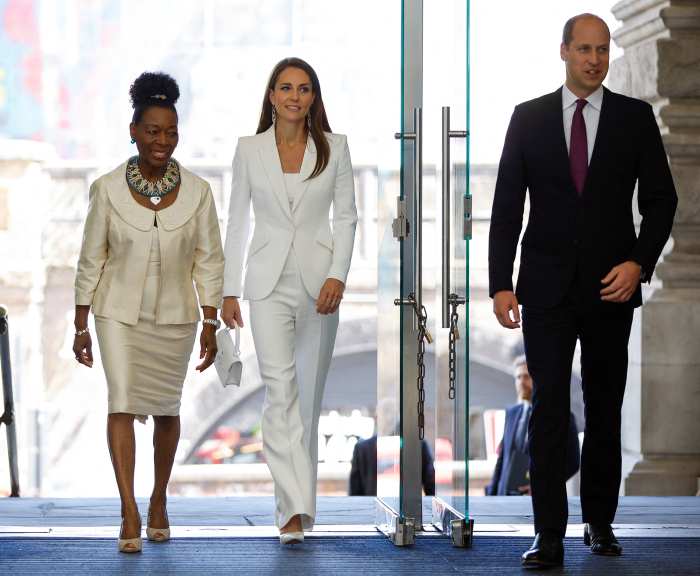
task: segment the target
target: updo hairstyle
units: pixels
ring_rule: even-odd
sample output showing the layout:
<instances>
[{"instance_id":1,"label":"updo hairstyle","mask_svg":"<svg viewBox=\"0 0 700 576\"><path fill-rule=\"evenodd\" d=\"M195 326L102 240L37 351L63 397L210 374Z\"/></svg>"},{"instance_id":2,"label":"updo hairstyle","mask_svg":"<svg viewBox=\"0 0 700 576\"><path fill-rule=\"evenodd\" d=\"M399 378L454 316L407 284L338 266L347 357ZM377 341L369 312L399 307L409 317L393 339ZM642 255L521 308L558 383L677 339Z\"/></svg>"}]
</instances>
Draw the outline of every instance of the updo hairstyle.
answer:
<instances>
[{"instance_id":1,"label":"updo hairstyle","mask_svg":"<svg viewBox=\"0 0 700 576\"><path fill-rule=\"evenodd\" d=\"M143 72L132 84L129 91L131 102L134 110L132 121L135 125L139 123L146 109L152 106L155 106L172 109L177 115L175 105L180 95L180 91L177 82L170 75L160 72Z\"/></svg>"}]
</instances>

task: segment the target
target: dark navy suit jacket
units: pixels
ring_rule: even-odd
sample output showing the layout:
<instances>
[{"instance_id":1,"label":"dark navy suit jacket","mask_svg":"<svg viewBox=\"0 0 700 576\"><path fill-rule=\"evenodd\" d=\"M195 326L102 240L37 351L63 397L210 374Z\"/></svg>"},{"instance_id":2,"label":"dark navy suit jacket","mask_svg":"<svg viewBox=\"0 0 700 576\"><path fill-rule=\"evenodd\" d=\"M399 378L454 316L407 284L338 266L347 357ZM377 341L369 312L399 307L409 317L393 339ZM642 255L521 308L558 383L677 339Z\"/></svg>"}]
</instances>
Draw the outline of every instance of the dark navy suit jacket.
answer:
<instances>
[{"instance_id":1,"label":"dark navy suit jacket","mask_svg":"<svg viewBox=\"0 0 700 576\"><path fill-rule=\"evenodd\" d=\"M491 297L501 290L513 290L512 276L517 246L522 226L524 202L528 191L530 204L529 220L521 242L521 257L516 292L519 304L549 309L561 304L575 281L587 301L600 302L601 279L616 265L631 259L642 266L642 280L650 281L655 266L670 233L678 200L658 127L651 105L613 92L605 88L596 139L582 195L578 196L571 178L563 124L561 89L516 107L511 120L499 166L489 234L489 292ZM637 235L633 216L632 200L635 189L642 218ZM642 300L639 285L626 306L641 306Z\"/></svg>"},{"instance_id":2,"label":"dark navy suit jacket","mask_svg":"<svg viewBox=\"0 0 700 576\"><path fill-rule=\"evenodd\" d=\"M529 485L529 479L525 475L526 469L522 469L522 477L519 473L514 476L514 467L519 466L521 461L527 455L519 454L516 441L516 435L518 424L524 407L523 403L508 407L506 414L503 438L499 447L499 453L491 484L485 488L486 495L512 495L518 493L518 486ZM570 413L570 419L567 444L567 480L579 470L580 460L580 453L577 430L574 415Z\"/></svg>"},{"instance_id":3,"label":"dark navy suit jacket","mask_svg":"<svg viewBox=\"0 0 700 576\"><path fill-rule=\"evenodd\" d=\"M360 441L354 447L349 484L349 496L368 496L377 494L377 435ZM435 473L433 456L427 443L423 439L421 443L422 449L422 480L424 492L428 496L435 495Z\"/></svg>"}]
</instances>

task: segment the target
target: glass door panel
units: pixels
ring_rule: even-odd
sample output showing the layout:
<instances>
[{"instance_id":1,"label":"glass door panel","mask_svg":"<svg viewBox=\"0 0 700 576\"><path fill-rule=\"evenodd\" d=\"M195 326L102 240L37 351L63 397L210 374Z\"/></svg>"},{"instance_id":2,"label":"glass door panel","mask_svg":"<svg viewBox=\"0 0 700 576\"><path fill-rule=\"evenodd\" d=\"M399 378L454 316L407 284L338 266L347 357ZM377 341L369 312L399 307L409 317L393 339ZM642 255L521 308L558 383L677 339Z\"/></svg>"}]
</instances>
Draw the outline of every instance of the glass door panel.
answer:
<instances>
[{"instance_id":1,"label":"glass door panel","mask_svg":"<svg viewBox=\"0 0 700 576\"><path fill-rule=\"evenodd\" d=\"M435 229L430 243L423 247L432 254L429 276L433 282L429 311L435 329L434 416L434 440L431 446L434 456L436 483L432 522L452 537L455 545L469 545L471 539L468 492L469 480L469 345L468 316L469 222L465 223L465 215L470 214L468 182L469 166L468 124L469 120L468 77L469 2L465 0L445 0L424 5L424 100L426 131L424 160L427 174L433 174Z\"/></svg>"},{"instance_id":2,"label":"glass door panel","mask_svg":"<svg viewBox=\"0 0 700 576\"><path fill-rule=\"evenodd\" d=\"M403 0L401 4L401 60L401 83L396 92L400 98L396 116L396 134L385 135L394 140L396 156L400 161L395 179L381 189L379 202L380 210L378 276L379 291L378 344L378 400L377 405L379 433L377 444L377 525L399 545L412 544L414 532L422 526L422 506L420 486L420 441L418 431L418 401L420 394L417 388L418 323L414 311L422 296L421 265L421 230L422 153L421 125L423 61L422 18L423 0Z\"/></svg>"},{"instance_id":3,"label":"glass door panel","mask_svg":"<svg viewBox=\"0 0 700 576\"><path fill-rule=\"evenodd\" d=\"M411 544L415 533L431 520L422 516L423 489L432 487L431 478L422 476L424 446L434 455L436 492L432 522L452 536L455 543L464 546L468 515L468 322L466 301L468 297L468 245L465 240L464 217L468 163L467 124L468 120L467 81L468 2L464 0L444 0L428 3L421 0L402 0L401 98L397 152L400 162L396 180L384 175L379 200L379 253L378 358L377 525L399 545ZM443 147L444 129L449 146Z\"/></svg>"}]
</instances>

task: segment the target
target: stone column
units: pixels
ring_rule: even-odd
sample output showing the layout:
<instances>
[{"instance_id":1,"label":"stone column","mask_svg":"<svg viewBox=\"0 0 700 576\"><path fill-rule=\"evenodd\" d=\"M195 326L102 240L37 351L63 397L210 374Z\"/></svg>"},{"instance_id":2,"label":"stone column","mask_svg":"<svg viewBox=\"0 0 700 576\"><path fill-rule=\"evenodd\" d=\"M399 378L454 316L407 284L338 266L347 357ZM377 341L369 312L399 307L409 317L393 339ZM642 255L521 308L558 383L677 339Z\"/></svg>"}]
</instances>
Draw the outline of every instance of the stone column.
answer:
<instances>
[{"instance_id":1,"label":"stone column","mask_svg":"<svg viewBox=\"0 0 700 576\"><path fill-rule=\"evenodd\" d=\"M636 316L630 346L630 365L623 417L623 455L633 466L623 482L626 495L695 495L700 475L700 2L696 0L624 0L613 5L612 12L623 25L613 33L614 41L624 49L624 56L611 63L610 89L651 102L654 107L664 140L679 198L672 238L658 267L651 288L645 291L645 304Z\"/></svg>"}]
</instances>

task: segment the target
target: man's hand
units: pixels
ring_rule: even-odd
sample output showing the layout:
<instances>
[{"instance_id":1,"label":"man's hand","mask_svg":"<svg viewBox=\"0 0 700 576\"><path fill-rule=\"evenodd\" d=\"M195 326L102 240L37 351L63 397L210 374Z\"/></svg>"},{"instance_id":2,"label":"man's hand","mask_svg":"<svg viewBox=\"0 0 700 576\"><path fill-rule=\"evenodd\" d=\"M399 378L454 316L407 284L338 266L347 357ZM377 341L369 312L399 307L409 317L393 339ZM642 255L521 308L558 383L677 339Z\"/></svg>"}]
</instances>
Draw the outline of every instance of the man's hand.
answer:
<instances>
[{"instance_id":1,"label":"man's hand","mask_svg":"<svg viewBox=\"0 0 700 576\"><path fill-rule=\"evenodd\" d=\"M503 290L496 293L493 298L493 310L500 324L506 328L513 329L520 327L520 313L517 299L513 291L507 290Z\"/></svg>"},{"instance_id":2,"label":"man's hand","mask_svg":"<svg viewBox=\"0 0 700 576\"><path fill-rule=\"evenodd\" d=\"M345 286L343 282L334 278L327 278L320 291L319 296L316 302L316 309L319 314L333 314L338 308L342 299Z\"/></svg>"},{"instance_id":3,"label":"man's hand","mask_svg":"<svg viewBox=\"0 0 700 576\"><path fill-rule=\"evenodd\" d=\"M221 319L225 325L231 328L235 328L236 326L243 327L243 321L239 303L237 297L224 297L221 315Z\"/></svg>"},{"instance_id":4,"label":"man's hand","mask_svg":"<svg viewBox=\"0 0 700 576\"><path fill-rule=\"evenodd\" d=\"M627 261L612 268L610 272L601 280L602 284L607 285L600 292L602 300L610 302L621 303L627 302L633 295L639 284L641 273L641 267L638 263L631 261Z\"/></svg>"}]
</instances>

